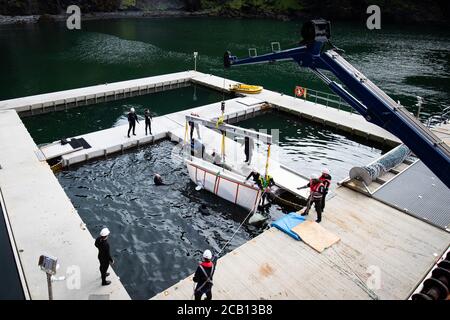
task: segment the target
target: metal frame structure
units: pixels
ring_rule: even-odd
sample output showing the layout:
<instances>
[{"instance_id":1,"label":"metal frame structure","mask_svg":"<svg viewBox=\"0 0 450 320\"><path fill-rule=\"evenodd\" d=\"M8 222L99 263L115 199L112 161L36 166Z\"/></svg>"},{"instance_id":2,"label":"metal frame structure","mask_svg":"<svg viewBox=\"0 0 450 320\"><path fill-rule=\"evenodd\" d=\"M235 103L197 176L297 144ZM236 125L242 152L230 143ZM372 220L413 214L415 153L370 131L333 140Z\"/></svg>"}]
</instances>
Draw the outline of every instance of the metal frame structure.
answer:
<instances>
[{"instance_id":1,"label":"metal frame structure","mask_svg":"<svg viewBox=\"0 0 450 320\"><path fill-rule=\"evenodd\" d=\"M240 59L227 51L224 55L224 66L228 67L251 64L268 63L279 61L295 61L301 66L309 69L314 73L334 92L349 104L368 121L381 127L396 136L413 151L416 156L420 158L431 171L443 181L446 186L450 188L450 147L419 121L402 106L391 98L342 57L336 47L325 51L325 46L330 44L330 22L321 19L308 21L303 26L301 32L303 39L300 46L282 51ZM321 70L325 70L334 74L342 82L342 85L328 78Z\"/></svg>"},{"instance_id":2,"label":"metal frame structure","mask_svg":"<svg viewBox=\"0 0 450 320\"><path fill-rule=\"evenodd\" d=\"M242 137L247 137L258 140L268 145L272 144L272 136L270 135L251 130L231 125L225 123L217 124L217 122L190 115L186 115L186 121L200 124L208 128L222 132L229 132Z\"/></svg>"}]
</instances>

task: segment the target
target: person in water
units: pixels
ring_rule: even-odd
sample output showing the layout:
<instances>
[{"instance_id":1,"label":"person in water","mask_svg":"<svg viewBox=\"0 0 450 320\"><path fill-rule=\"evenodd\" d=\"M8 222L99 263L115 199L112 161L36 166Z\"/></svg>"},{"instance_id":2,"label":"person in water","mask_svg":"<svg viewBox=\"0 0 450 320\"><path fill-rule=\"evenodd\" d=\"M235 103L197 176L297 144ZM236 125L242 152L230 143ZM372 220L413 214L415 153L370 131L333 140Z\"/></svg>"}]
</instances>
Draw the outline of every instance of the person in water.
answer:
<instances>
[{"instance_id":1,"label":"person in water","mask_svg":"<svg viewBox=\"0 0 450 320\"><path fill-rule=\"evenodd\" d=\"M130 138L130 131L132 130L133 135L137 135L135 134L135 130L136 122L139 123L138 118L135 112L135 108L131 108L129 112L127 118L128 116L129 127L127 136Z\"/></svg>"},{"instance_id":2,"label":"person in water","mask_svg":"<svg viewBox=\"0 0 450 320\"><path fill-rule=\"evenodd\" d=\"M199 212L203 214L204 215L209 215L209 214L206 204L201 204L200 209L199 207Z\"/></svg>"},{"instance_id":3,"label":"person in water","mask_svg":"<svg viewBox=\"0 0 450 320\"><path fill-rule=\"evenodd\" d=\"M145 135L147 135L147 130L148 130L150 135L152 135L151 125L152 117L152 116L149 109L146 109L144 113L145 119Z\"/></svg>"},{"instance_id":4,"label":"person in water","mask_svg":"<svg viewBox=\"0 0 450 320\"><path fill-rule=\"evenodd\" d=\"M164 183L161 176L159 174L155 174L154 177L154 181L155 185L159 186L160 185L164 185Z\"/></svg>"}]
</instances>

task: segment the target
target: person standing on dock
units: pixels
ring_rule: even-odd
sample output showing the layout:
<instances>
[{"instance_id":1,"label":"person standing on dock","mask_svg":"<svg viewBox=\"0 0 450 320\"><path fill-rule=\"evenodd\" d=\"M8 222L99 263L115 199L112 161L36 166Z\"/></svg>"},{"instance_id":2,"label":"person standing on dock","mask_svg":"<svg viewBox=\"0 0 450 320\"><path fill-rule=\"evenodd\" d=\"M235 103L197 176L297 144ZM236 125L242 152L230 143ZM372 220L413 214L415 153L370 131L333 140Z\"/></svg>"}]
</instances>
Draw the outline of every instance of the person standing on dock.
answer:
<instances>
[{"instance_id":1,"label":"person standing on dock","mask_svg":"<svg viewBox=\"0 0 450 320\"><path fill-rule=\"evenodd\" d=\"M308 215L312 204L314 204L317 214L317 218L316 222L319 223L321 222L322 212L322 201L325 190L323 183L320 180L317 174L312 174L311 177L310 182L305 186L297 188L298 190L310 187L310 193L309 197L307 201L307 205L305 211L300 215L304 216Z\"/></svg>"},{"instance_id":2,"label":"person standing on dock","mask_svg":"<svg viewBox=\"0 0 450 320\"><path fill-rule=\"evenodd\" d=\"M138 118L135 112L135 109L133 108L131 108L129 113L128 114L129 129L128 130L128 138L130 138L130 134L131 128L133 131L133 135L137 135L135 134L135 130L136 122L139 123Z\"/></svg>"},{"instance_id":3,"label":"person standing on dock","mask_svg":"<svg viewBox=\"0 0 450 320\"><path fill-rule=\"evenodd\" d=\"M144 113L145 119L145 135L147 135L147 129L149 132L151 136L152 134L151 126L152 116L149 109L146 109Z\"/></svg>"},{"instance_id":4,"label":"person standing on dock","mask_svg":"<svg viewBox=\"0 0 450 320\"><path fill-rule=\"evenodd\" d=\"M246 136L244 139L244 146L245 156L246 158L244 162L246 162L249 166L251 163L251 161L253 156L254 142L252 138Z\"/></svg>"},{"instance_id":5,"label":"person standing on dock","mask_svg":"<svg viewBox=\"0 0 450 320\"><path fill-rule=\"evenodd\" d=\"M107 241L108 235L109 237L110 232L108 228L104 228L100 231L100 235L95 241L95 245L99 250L98 254L98 258L100 263L100 270L103 287L104 286L111 284L111 281L106 280L106 277L109 276L108 269L110 264L114 264L114 260L112 258L110 254L110 249L109 244Z\"/></svg>"},{"instance_id":6,"label":"person standing on dock","mask_svg":"<svg viewBox=\"0 0 450 320\"><path fill-rule=\"evenodd\" d=\"M329 169L327 168L323 168L322 170L322 174L319 178L319 179L322 183L324 187L324 191L322 199L322 212L324 211L325 205L325 200L327 193L328 195L329 188L331 184L332 177L330 175Z\"/></svg>"},{"instance_id":7,"label":"person standing on dock","mask_svg":"<svg viewBox=\"0 0 450 320\"><path fill-rule=\"evenodd\" d=\"M214 265L212 261L212 254L210 250L205 250L203 254L203 260L198 266L193 278L193 281L197 283L196 287L194 292L195 300L201 300L203 295L207 295L205 300L212 300L212 292L213 280L212 282L214 271Z\"/></svg>"},{"instance_id":8,"label":"person standing on dock","mask_svg":"<svg viewBox=\"0 0 450 320\"><path fill-rule=\"evenodd\" d=\"M244 183L250 179L251 177L257 185L261 188L260 181L260 175L256 167L252 169L252 170L246 178L244 182Z\"/></svg>"}]
</instances>

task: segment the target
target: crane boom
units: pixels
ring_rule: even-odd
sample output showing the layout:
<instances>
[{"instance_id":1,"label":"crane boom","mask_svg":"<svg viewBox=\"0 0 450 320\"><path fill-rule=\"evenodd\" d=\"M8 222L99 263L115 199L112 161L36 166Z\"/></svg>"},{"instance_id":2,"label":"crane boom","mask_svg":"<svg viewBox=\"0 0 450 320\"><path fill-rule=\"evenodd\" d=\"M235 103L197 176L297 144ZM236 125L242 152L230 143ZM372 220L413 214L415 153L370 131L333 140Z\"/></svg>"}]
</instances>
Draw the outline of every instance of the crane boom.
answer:
<instances>
[{"instance_id":1,"label":"crane boom","mask_svg":"<svg viewBox=\"0 0 450 320\"><path fill-rule=\"evenodd\" d=\"M326 44L330 43L330 23L324 19L307 21L302 28L303 41L298 47L262 55L239 59L227 51L224 55L224 67L280 61L293 60L303 67L309 68L334 92L340 96L368 121L381 127L396 136L413 151L416 156L423 161L426 166L450 188L450 147L413 116L409 113L407 109L397 103L341 56L336 48L324 50ZM342 84L331 80L320 70L327 70L334 74Z\"/></svg>"}]
</instances>

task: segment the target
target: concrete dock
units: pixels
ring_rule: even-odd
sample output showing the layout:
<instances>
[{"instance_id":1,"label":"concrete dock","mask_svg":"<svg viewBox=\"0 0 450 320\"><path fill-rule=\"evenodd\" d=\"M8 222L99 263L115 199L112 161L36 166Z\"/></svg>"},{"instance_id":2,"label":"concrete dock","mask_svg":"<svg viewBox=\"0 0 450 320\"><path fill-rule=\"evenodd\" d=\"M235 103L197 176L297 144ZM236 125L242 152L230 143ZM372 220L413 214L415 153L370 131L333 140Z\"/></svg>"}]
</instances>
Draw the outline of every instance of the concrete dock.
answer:
<instances>
[{"instance_id":1,"label":"concrete dock","mask_svg":"<svg viewBox=\"0 0 450 320\"><path fill-rule=\"evenodd\" d=\"M126 98L183 87L189 86L191 78L197 73L187 71L182 72L144 78L105 84L63 91L6 100L0 102L0 110L14 109L23 116L55 111L92 104Z\"/></svg>"},{"instance_id":2,"label":"concrete dock","mask_svg":"<svg viewBox=\"0 0 450 320\"><path fill-rule=\"evenodd\" d=\"M29 115L82 106L95 103L109 101L171 89L188 86L193 83L216 90L230 92L229 86L240 82L196 71L187 71L175 73L100 85L26 97L0 101L0 110L14 109L21 115ZM269 103L273 107L300 117L362 137L392 146L396 146L400 143L399 139L383 129L366 121L362 116L345 111L336 109L294 97L263 89L261 93L250 96ZM238 96L246 96L239 92Z\"/></svg>"},{"instance_id":3,"label":"concrete dock","mask_svg":"<svg viewBox=\"0 0 450 320\"><path fill-rule=\"evenodd\" d=\"M127 137L128 124L75 137L75 139L83 139L92 147L85 149L74 149L70 152L72 147L56 142L40 148L44 158L48 160L61 154L62 167L66 167L96 158L103 157L135 147L142 146L149 143L153 143L169 137L172 141L183 142L185 134L185 117L193 112L204 118L211 120L217 119L220 114L221 103L219 102L153 118L152 125L152 135L145 136L145 129L143 124L137 124L136 136ZM268 108L268 104L250 96L226 100L226 111L223 118L230 123L256 116ZM254 161L251 167L244 165L244 146L227 137L225 145L227 152L227 165L231 167L233 171L242 175L247 175L253 167L257 167L262 173L264 169L266 156L255 149ZM275 151L271 156L270 165L270 173L278 185L305 199L307 198L307 190L298 190L295 188L307 184L307 179L301 175L293 172L281 166L278 160L278 155ZM221 136L218 132L202 127L201 132L202 142L206 145L206 154L211 154L213 149L220 153Z\"/></svg>"},{"instance_id":4,"label":"concrete dock","mask_svg":"<svg viewBox=\"0 0 450 320\"><path fill-rule=\"evenodd\" d=\"M66 276L66 281L53 282L53 291L54 299L130 299L128 294L112 269L110 277L113 283L109 286L102 287L97 256L97 250L94 246L94 240L48 165L45 161L39 161L36 153L38 149L22 122L14 110L0 111L0 187L16 247L12 249L18 253L21 268L24 275L25 289L29 294L29 299L40 300L48 299L46 275L37 266L40 254L47 254L58 258L59 267L56 277Z\"/></svg>"},{"instance_id":5,"label":"concrete dock","mask_svg":"<svg viewBox=\"0 0 450 320\"><path fill-rule=\"evenodd\" d=\"M219 259L214 279L213 299L319 299L407 299L411 293L450 244L450 234L345 187L338 187L334 197L328 201L321 225L341 238L339 242L321 253L317 252L302 241L297 241L275 228L271 228ZM152 298L154 299L192 299L193 282L192 275ZM309 219L315 220L315 213L312 209Z\"/></svg>"}]
</instances>

